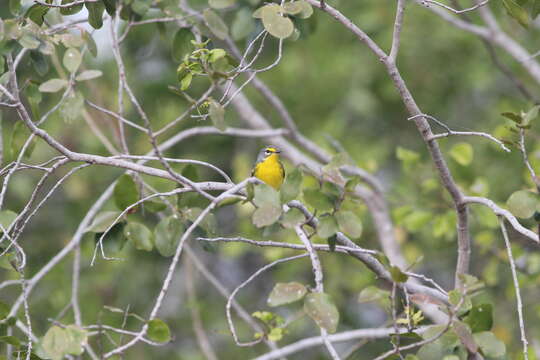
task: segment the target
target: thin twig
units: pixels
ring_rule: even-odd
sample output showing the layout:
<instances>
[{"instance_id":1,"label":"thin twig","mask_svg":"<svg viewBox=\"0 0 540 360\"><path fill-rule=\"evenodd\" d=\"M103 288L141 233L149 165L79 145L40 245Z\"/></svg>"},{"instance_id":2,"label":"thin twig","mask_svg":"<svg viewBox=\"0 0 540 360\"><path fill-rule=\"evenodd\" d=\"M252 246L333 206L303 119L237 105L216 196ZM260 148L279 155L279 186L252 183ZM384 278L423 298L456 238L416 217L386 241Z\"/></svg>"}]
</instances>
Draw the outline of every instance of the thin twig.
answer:
<instances>
[{"instance_id":1,"label":"thin twig","mask_svg":"<svg viewBox=\"0 0 540 360\"><path fill-rule=\"evenodd\" d=\"M510 243L504 221L504 217L499 217L499 221L502 234L504 239L512 274L516 296L518 317L521 336L521 340L523 345L523 352L524 360L528 360L528 343L525 332L525 328L523 314L523 307L520 290L519 283L517 275L515 263L512 252Z\"/></svg>"}]
</instances>

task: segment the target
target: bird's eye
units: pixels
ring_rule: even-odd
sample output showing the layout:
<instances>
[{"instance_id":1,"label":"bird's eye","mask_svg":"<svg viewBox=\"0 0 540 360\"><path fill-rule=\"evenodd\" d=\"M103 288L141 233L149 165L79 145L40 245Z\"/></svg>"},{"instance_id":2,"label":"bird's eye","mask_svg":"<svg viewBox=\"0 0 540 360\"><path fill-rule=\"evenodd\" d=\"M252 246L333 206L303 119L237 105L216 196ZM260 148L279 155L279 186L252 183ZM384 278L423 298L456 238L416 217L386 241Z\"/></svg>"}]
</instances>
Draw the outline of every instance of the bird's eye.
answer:
<instances>
[{"instance_id":1,"label":"bird's eye","mask_svg":"<svg viewBox=\"0 0 540 360\"><path fill-rule=\"evenodd\" d=\"M268 155L272 153L271 152L270 150L266 150L265 153L266 154Z\"/></svg>"}]
</instances>

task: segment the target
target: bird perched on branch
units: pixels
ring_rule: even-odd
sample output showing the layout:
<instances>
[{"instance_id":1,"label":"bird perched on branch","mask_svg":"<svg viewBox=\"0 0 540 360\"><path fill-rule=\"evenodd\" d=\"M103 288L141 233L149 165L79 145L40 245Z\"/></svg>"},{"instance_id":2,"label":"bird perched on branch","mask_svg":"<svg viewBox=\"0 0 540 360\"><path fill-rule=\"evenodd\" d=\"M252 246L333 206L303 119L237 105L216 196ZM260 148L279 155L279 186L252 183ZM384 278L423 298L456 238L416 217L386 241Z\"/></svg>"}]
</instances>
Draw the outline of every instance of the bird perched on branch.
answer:
<instances>
[{"instance_id":1,"label":"bird perched on branch","mask_svg":"<svg viewBox=\"0 0 540 360\"><path fill-rule=\"evenodd\" d=\"M285 177L285 171L283 166L279 159L281 151L274 146L267 146L260 151L258 155L257 160L252 171L252 176L254 176L277 190L281 187Z\"/></svg>"}]
</instances>

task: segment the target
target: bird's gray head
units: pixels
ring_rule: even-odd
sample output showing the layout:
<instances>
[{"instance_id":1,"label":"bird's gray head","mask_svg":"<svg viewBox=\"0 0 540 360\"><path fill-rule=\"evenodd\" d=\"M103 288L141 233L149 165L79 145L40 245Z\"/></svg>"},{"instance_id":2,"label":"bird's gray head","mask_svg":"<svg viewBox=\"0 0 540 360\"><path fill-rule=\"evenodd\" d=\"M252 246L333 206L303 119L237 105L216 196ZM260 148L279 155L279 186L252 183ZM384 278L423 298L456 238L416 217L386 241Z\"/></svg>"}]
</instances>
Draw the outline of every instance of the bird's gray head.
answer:
<instances>
[{"instance_id":1,"label":"bird's gray head","mask_svg":"<svg viewBox=\"0 0 540 360\"><path fill-rule=\"evenodd\" d=\"M268 157L274 154L278 154L282 152L276 147L271 145L260 150L260 151L257 158L257 162L260 162L264 160Z\"/></svg>"}]
</instances>

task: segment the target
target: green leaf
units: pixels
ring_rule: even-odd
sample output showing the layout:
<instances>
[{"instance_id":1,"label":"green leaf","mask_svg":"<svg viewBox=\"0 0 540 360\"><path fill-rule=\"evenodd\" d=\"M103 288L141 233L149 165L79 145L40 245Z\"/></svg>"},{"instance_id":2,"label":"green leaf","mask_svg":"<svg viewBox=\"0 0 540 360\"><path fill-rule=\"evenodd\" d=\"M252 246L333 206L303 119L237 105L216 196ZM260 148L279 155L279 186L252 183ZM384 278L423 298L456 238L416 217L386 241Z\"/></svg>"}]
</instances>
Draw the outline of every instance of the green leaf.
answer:
<instances>
[{"instance_id":1,"label":"green leaf","mask_svg":"<svg viewBox=\"0 0 540 360\"><path fill-rule=\"evenodd\" d=\"M475 341L479 346L485 356L497 358L506 355L506 347L504 343L500 340L491 332L481 332L473 334Z\"/></svg>"},{"instance_id":2,"label":"green leaf","mask_svg":"<svg viewBox=\"0 0 540 360\"><path fill-rule=\"evenodd\" d=\"M276 4L268 4L263 7L261 11L261 15L264 28L273 36L279 39L284 39L288 37L293 33L294 29L294 25L292 21L288 18L281 15L282 10L280 6Z\"/></svg>"},{"instance_id":3,"label":"green leaf","mask_svg":"<svg viewBox=\"0 0 540 360\"><path fill-rule=\"evenodd\" d=\"M209 114L213 124L217 129L221 131L225 131L227 127L225 123L225 110L221 104L214 100L215 99L210 98L209 101Z\"/></svg>"},{"instance_id":4,"label":"green leaf","mask_svg":"<svg viewBox=\"0 0 540 360\"><path fill-rule=\"evenodd\" d=\"M282 339L284 334L287 331L283 328L277 327L274 328L273 327L267 335L268 340L271 341L276 342Z\"/></svg>"},{"instance_id":5,"label":"green leaf","mask_svg":"<svg viewBox=\"0 0 540 360\"><path fill-rule=\"evenodd\" d=\"M190 87L193 78L193 74L191 72L187 72L180 80L180 90L185 91Z\"/></svg>"},{"instance_id":6,"label":"green leaf","mask_svg":"<svg viewBox=\"0 0 540 360\"><path fill-rule=\"evenodd\" d=\"M8 230L10 225L11 225L18 215L14 212L10 210L4 210L0 211L0 223L4 229ZM1 316L0 319L2 319ZM1 229L0 232L1 234Z\"/></svg>"},{"instance_id":7,"label":"green leaf","mask_svg":"<svg viewBox=\"0 0 540 360\"><path fill-rule=\"evenodd\" d=\"M257 184L254 188L254 196L253 201L256 206L260 207L266 204L270 204L276 207L281 207L279 191L278 193L274 188L264 183L260 183L262 184Z\"/></svg>"},{"instance_id":8,"label":"green leaf","mask_svg":"<svg viewBox=\"0 0 540 360\"><path fill-rule=\"evenodd\" d=\"M338 226L334 216L330 215L331 214L327 214L322 216L319 218L319 223L317 229L317 235L322 238L327 238L331 237L336 234L338 230Z\"/></svg>"},{"instance_id":9,"label":"green leaf","mask_svg":"<svg viewBox=\"0 0 540 360\"><path fill-rule=\"evenodd\" d=\"M153 249L153 237L152 233L145 225L135 222L129 222L124 229L124 234L128 240L129 240L134 244L135 248L139 250L150 251Z\"/></svg>"},{"instance_id":10,"label":"green leaf","mask_svg":"<svg viewBox=\"0 0 540 360\"><path fill-rule=\"evenodd\" d=\"M3 302L0 301L0 320L2 320L6 318L9 314L10 310L10 306L9 306Z\"/></svg>"},{"instance_id":11,"label":"green leaf","mask_svg":"<svg viewBox=\"0 0 540 360\"><path fill-rule=\"evenodd\" d=\"M31 34L24 34L19 40L19 44L23 47L27 49L36 49L40 46L40 41L35 37Z\"/></svg>"},{"instance_id":12,"label":"green leaf","mask_svg":"<svg viewBox=\"0 0 540 360\"><path fill-rule=\"evenodd\" d=\"M191 53L193 48L191 41L196 40L190 28L180 28L175 34L173 38L172 47L172 56L174 60L178 62L183 61L185 55Z\"/></svg>"},{"instance_id":13,"label":"green leaf","mask_svg":"<svg viewBox=\"0 0 540 360\"><path fill-rule=\"evenodd\" d=\"M236 0L209 0L209 6L215 9L224 9L235 5L236 4Z\"/></svg>"},{"instance_id":14,"label":"green leaf","mask_svg":"<svg viewBox=\"0 0 540 360\"><path fill-rule=\"evenodd\" d=\"M361 220L357 215L350 211L339 211L334 214L336 220L340 231L344 233L350 237L354 239L360 237L362 233L362 224Z\"/></svg>"},{"instance_id":15,"label":"green leaf","mask_svg":"<svg viewBox=\"0 0 540 360\"><path fill-rule=\"evenodd\" d=\"M492 308L492 304L481 304L472 307L469 314L465 319L465 321L470 327L473 333L485 331L489 331L492 327L493 323Z\"/></svg>"},{"instance_id":16,"label":"green leaf","mask_svg":"<svg viewBox=\"0 0 540 360\"><path fill-rule=\"evenodd\" d=\"M134 0L131 6L131 9L137 14L141 16L144 16L148 11L149 10L152 3L152 0Z\"/></svg>"},{"instance_id":17,"label":"green leaf","mask_svg":"<svg viewBox=\"0 0 540 360\"><path fill-rule=\"evenodd\" d=\"M278 283L275 285L268 298L267 301L268 306L274 307L282 305L291 303L299 300L303 298L307 292L306 288L303 284L296 282L290 282L288 283Z\"/></svg>"},{"instance_id":18,"label":"green leaf","mask_svg":"<svg viewBox=\"0 0 540 360\"><path fill-rule=\"evenodd\" d=\"M82 10L83 6L82 2L81 4L76 5L65 8L60 8L60 13L63 15L72 15L77 13ZM61 4L65 5L73 2L73 0L62 0Z\"/></svg>"},{"instance_id":19,"label":"green leaf","mask_svg":"<svg viewBox=\"0 0 540 360\"><path fill-rule=\"evenodd\" d=\"M209 212L205 217L200 223L200 227L210 234L215 234L217 227L217 221L215 215ZM193 222L199 217L203 210L195 207L184 210L183 214L189 221Z\"/></svg>"},{"instance_id":20,"label":"green leaf","mask_svg":"<svg viewBox=\"0 0 540 360\"><path fill-rule=\"evenodd\" d=\"M203 17L207 26L212 32L215 36L221 40L224 40L228 35L228 28L226 24L220 17L217 13L210 9L203 10Z\"/></svg>"},{"instance_id":21,"label":"green leaf","mask_svg":"<svg viewBox=\"0 0 540 360\"><path fill-rule=\"evenodd\" d=\"M39 90L40 92L51 93L57 92L66 87L68 84L67 80L61 79L51 79L39 85Z\"/></svg>"},{"instance_id":22,"label":"green leaf","mask_svg":"<svg viewBox=\"0 0 540 360\"><path fill-rule=\"evenodd\" d=\"M162 211L166 209L167 205L164 203L160 201L154 200L149 200L144 202L144 208L149 211L153 213L157 213Z\"/></svg>"},{"instance_id":23,"label":"green leaf","mask_svg":"<svg viewBox=\"0 0 540 360\"><path fill-rule=\"evenodd\" d=\"M530 126L532 120L536 119L538 116L539 111L540 107L539 105L532 107L525 115L523 119L523 121L520 125L521 127L525 127Z\"/></svg>"},{"instance_id":24,"label":"green leaf","mask_svg":"<svg viewBox=\"0 0 540 360\"><path fill-rule=\"evenodd\" d=\"M301 170L297 168L295 168L287 174L286 178L283 184L280 189L280 195L282 203L286 203L297 198L300 192L303 176Z\"/></svg>"},{"instance_id":25,"label":"green leaf","mask_svg":"<svg viewBox=\"0 0 540 360\"><path fill-rule=\"evenodd\" d=\"M26 93L28 101L30 104L32 112L35 118L39 118L40 116L39 106L41 102L42 98L42 94L39 90L37 85L33 83L29 83L26 89Z\"/></svg>"},{"instance_id":26,"label":"green leaf","mask_svg":"<svg viewBox=\"0 0 540 360\"><path fill-rule=\"evenodd\" d=\"M503 4L507 11L510 16L520 23L523 27L528 28L528 27L530 23L530 19L528 15L526 10L519 5L519 4L512 0L503 0Z\"/></svg>"},{"instance_id":27,"label":"green leaf","mask_svg":"<svg viewBox=\"0 0 540 360\"><path fill-rule=\"evenodd\" d=\"M453 290L449 291L449 303L455 307L461 302L461 306L457 309L461 313L467 312L471 309L472 305L470 298L466 296L462 301L463 294L457 289Z\"/></svg>"},{"instance_id":28,"label":"green leaf","mask_svg":"<svg viewBox=\"0 0 540 360\"><path fill-rule=\"evenodd\" d=\"M450 156L457 162L461 165L465 166L469 165L472 161L474 152L472 146L468 143L461 142L461 143L456 144L451 148L450 152Z\"/></svg>"},{"instance_id":29,"label":"green leaf","mask_svg":"<svg viewBox=\"0 0 540 360\"><path fill-rule=\"evenodd\" d=\"M299 210L295 208L292 208L284 214L281 220L281 224L287 229L291 229L298 225L303 223L305 220L303 213Z\"/></svg>"},{"instance_id":30,"label":"green leaf","mask_svg":"<svg viewBox=\"0 0 540 360\"><path fill-rule=\"evenodd\" d=\"M103 23L103 13L105 9L103 2L86 2L85 5L88 11L88 23L95 29L99 29L102 27Z\"/></svg>"},{"instance_id":31,"label":"green leaf","mask_svg":"<svg viewBox=\"0 0 540 360\"><path fill-rule=\"evenodd\" d=\"M210 50L210 51L208 55L208 62L210 63L214 63L219 60L225 57L226 57L227 53L224 49L218 48L217 48Z\"/></svg>"},{"instance_id":32,"label":"green leaf","mask_svg":"<svg viewBox=\"0 0 540 360\"><path fill-rule=\"evenodd\" d=\"M534 0L534 2L531 11L531 16L532 20L535 20L540 13L540 0Z\"/></svg>"},{"instance_id":33,"label":"green leaf","mask_svg":"<svg viewBox=\"0 0 540 360\"><path fill-rule=\"evenodd\" d=\"M363 289L359 294L358 298L358 302L361 303L375 302L379 304L384 308L388 308L390 305L390 292L387 290L382 290L375 286L371 285Z\"/></svg>"},{"instance_id":34,"label":"green leaf","mask_svg":"<svg viewBox=\"0 0 540 360\"><path fill-rule=\"evenodd\" d=\"M94 39L93 39L92 35L87 32L83 32L83 37L86 42L87 47L89 51L92 55L93 57L97 57L97 44L96 44ZM105 3L107 3L107 0L105 0Z\"/></svg>"},{"instance_id":35,"label":"green leaf","mask_svg":"<svg viewBox=\"0 0 540 360\"><path fill-rule=\"evenodd\" d=\"M118 180L115 186L113 195L116 206L121 210L125 209L139 200L139 192L136 184L132 177L127 174L123 174Z\"/></svg>"},{"instance_id":36,"label":"green leaf","mask_svg":"<svg viewBox=\"0 0 540 360\"><path fill-rule=\"evenodd\" d=\"M114 222L116 218L120 215L120 211L104 211L97 214L93 221L89 226L86 232L101 233L105 232Z\"/></svg>"},{"instance_id":37,"label":"green leaf","mask_svg":"<svg viewBox=\"0 0 540 360\"><path fill-rule=\"evenodd\" d=\"M103 0L104 5L106 10L109 15L114 16L116 11L116 5L118 0ZM127 5L127 2L126 3Z\"/></svg>"},{"instance_id":38,"label":"green leaf","mask_svg":"<svg viewBox=\"0 0 540 360\"><path fill-rule=\"evenodd\" d=\"M260 228L274 224L279 218L281 214L281 208L278 206L266 203L268 204L264 204L255 210L252 217L252 221L254 225Z\"/></svg>"},{"instance_id":39,"label":"green leaf","mask_svg":"<svg viewBox=\"0 0 540 360\"><path fill-rule=\"evenodd\" d=\"M310 17L313 13L313 9L311 5L307 1L303 0L298 0L297 3L299 3L301 5L302 9L300 13L295 16L297 16L302 19L306 19Z\"/></svg>"},{"instance_id":40,"label":"green leaf","mask_svg":"<svg viewBox=\"0 0 540 360\"><path fill-rule=\"evenodd\" d=\"M540 199L538 194L528 190L520 190L511 194L506 203L509 210L516 216L523 219L530 218L539 207L540 203Z\"/></svg>"},{"instance_id":41,"label":"green leaf","mask_svg":"<svg viewBox=\"0 0 540 360\"><path fill-rule=\"evenodd\" d=\"M15 16L19 16L21 12L21 0L9 0L9 8L11 13Z\"/></svg>"},{"instance_id":42,"label":"green leaf","mask_svg":"<svg viewBox=\"0 0 540 360\"><path fill-rule=\"evenodd\" d=\"M155 245L159 253L163 256L168 257L174 255L181 236L185 230L184 226L180 220L173 215L168 217L164 218L159 222L154 231L155 241Z\"/></svg>"},{"instance_id":43,"label":"green leaf","mask_svg":"<svg viewBox=\"0 0 540 360\"><path fill-rule=\"evenodd\" d=\"M512 121L516 122L518 124L522 124L520 123L524 120L523 119L521 115L510 112L502 112L501 115Z\"/></svg>"},{"instance_id":44,"label":"green leaf","mask_svg":"<svg viewBox=\"0 0 540 360\"><path fill-rule=\"evenodd\" d=\"M331 212L335 206L328 196L322 193L319 189L312 188L303 190L303 195L305 202L316 210L321 213L324 212Z\"/></svg>"},{"instance_id":45,"label":"green leaf","mask_svg":"<svg viewBox=\"0 0 540 360\"><path fill-rule=\"evenodd\" d=\"M407 281L409 276L402 272L400 268L396 266L392 266L391 268L390 266L390 273L394 282L402 283Z\"/></svg>"},{"instance_id":46,"label":"green leaf","mask_svg":"<svg viewBox=\"0 0 540 360\"><path fill-rule=\"evenodd\" d=\"M77 81L85 81L97 78L102 76L103 75L102 71L98 70L85 70L76 76L75 79Z\"/></svg>"},{"instance_id":47,"label":"green leaf","mask_svg":"<svg viewBox=\"0 0 540 360\"><path fill-rule=\"evenodd\" d=\"M55 325L50 328L49 329L42 340L42 347L44 351L47 355L53 359L60 359L64 357L67 353L69 346L69 339L65 330Z\"/></svg>"},{"instance_id":48,"label":"green leaf","mask_svg":"<svg viewBox=\"0 0 540 360\"><path fill-rule=\"evenodd\" d=\"M40 26L43 24L44 20L44 16L46 15L50 8L46 6L38 4L33 4L27 11L25 15L26 18L28 18L38 25Z\"/></svg>"},{"instance_id":49,"label":"green leaf","mask_svg":"<svg viewBox=\"0 0 540 360\"><path fill-rule=\"evenodd\" d=\"M147 334L149 339L156 342L165 343L169 342L171 339L170 330L168 326L165 322L160 319L153 319L148 322L148 329Z\"/></svg>"},{"instance_id":50,"label":"green leaf","mask_svg":"<svg viewBox=\"0 0 540 360\"><path fill-rule=\"evenodd\" d=\"M71 123L80 118L83 110L84 104L84 98L80 92L71 92L67 97L65 101L61 104L59 110L62 117L66 123Z\"/></svg>"},{"instance_id":51,"label":"green leaf","mask_svg":"<svg viewBox=\"0 0 540 360\"><path fill-rule=\"evenodd\" d=\"M21 345L20 341L17 337L13 336L0 336L0 343L4 343L12 345L16 347L18 347Z\"/></svg>"},{"instance_id":52,"label":"green leaf","mask_svg":"<svg viewBox=\"0 0 540 360\"><path fill-rule=\"evenodd\" d=\"M304 307L305 312L316 322L318 326L325 329L330 333L334 333L337 329L339 321L339 313L337 308L332 301L329 295L325 293L310 293L305 296Z\"/></svg>"},{"instance_id":53,"label":"green leaf","mask_svg":"<svg viewBox=\"0 0 540 360\"><path fill-rule=\"evenodd\" d=\"M303 7L300 1L294 1L292 2L287 2L283 4L282 8L285 13L291 15L296 15L302 12L303 8Z\"/></svg>"},{"instance_id":54,"label":"green leaf","mask_svg":"<svg viewBox=\"0 0 540 360\"><path fill-rule=\"evenodd\" d=\"M84 351L84 347L87 343L88 332L80 327L76 325L68 325L65 329L66 337L67 335L68 341L66 351L68 354L77 355L81 355Z\"/></svg>"}]
</instances>

